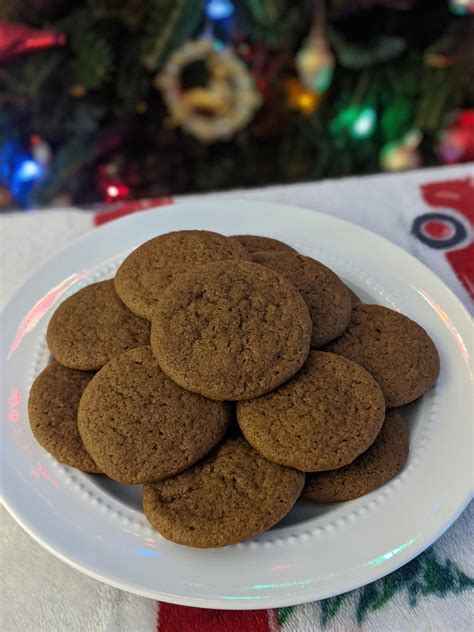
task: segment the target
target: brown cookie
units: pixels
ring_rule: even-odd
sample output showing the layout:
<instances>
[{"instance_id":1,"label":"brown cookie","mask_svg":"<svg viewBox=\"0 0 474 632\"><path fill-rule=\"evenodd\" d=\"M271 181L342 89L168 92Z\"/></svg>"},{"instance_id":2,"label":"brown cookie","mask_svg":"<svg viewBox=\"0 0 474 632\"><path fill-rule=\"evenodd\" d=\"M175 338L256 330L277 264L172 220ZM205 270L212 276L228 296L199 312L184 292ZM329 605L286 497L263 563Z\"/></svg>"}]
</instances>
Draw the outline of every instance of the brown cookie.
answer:
<instances>
[{"instance_id":1,"label":"brown cookie","mask_svg":"<svg viewBox=\"0 0 474 632\"><path fill-rule=\"evenodd\" d=\"M270 461L308 472L330 470L351 463L373 443L380 429L385 415L385 405L381 389L370 374L354 362L333 354L312 351L301 371L290 381L274 391L251 401L240 402L237 406L237 421L244 435L251 445Z\"/></svg>"},{"instance_id":2,"label":"brown cookie","mask_svg":"<svg viewBox=\"0 0 474 632\"><path fill-rule=\"evenodd\" d=\"M346 285L346 288L349 294L351 302L351 307L352 307L363 302L361 300L354 291Z\"/></svg>"},{"instance_id":3,"label":"brown cookie","mask_svg":"<svg viewBox=\"0 0 474 632\"><path fill-rule=\"evenodd\" d=\"M188 230L168 233L151 239L132 252L124 261L117 272L115 279L115 286L117 293L133 313L149 320L152 319L154 306L164 289L170 284L177 274L190 271L197 266L220 260L248 260L249 256L245 248L237 240L209 231Z\"/></svg>"},{"instance_id":4,"label":"brown cookie","mask_svg":"<svg viewBox=\"0 0 474 632\"><path fill-rule=\"evenodd\" d=\"M65 300L54 313L49 323L46 336L49 348L56 361L69 368L84 370L97 370L112 358L133 347L149 344L150 332L149 322L137 317L128 310L116 294L112 279L87 286Z\"/></svg>"},{"instance_id":5,"label":"brown cookie","mask_svg":"<svg viewBox=\"0 0 474 632\"><path fill-rule=\"evenodd\" d=\"M309 257L304 257L296 253L286 252L257 252L252 255L252 260L285 276L299 291L307 304L313 324L311 342L311 348L318 348L342 334L349 322L351 310L351 299L345 286L336 274L321 263Z\"/></svg>"},{"instance_id":6,"label":"brown cookie","mask_svg":"<svg viewBox=\"0 0 474 632\"><path fill-rule=\"evenodd\" d=\"M309 500L320 503L346 501L360 497L382 486L400 472L404 465L408 456L409 446L409 436L405 425L399 413L395 409L391 409L386 412L386 417L381 430L374 442L367 450L349 465L331 471L308 474L302 496Z\"/></svg>"},{"instance_id":7,"label":"brown cookie","mask_svg":"<svg viewBox=\"0 0 474 632\"><path fill-rule=\"evenodd\" d=\"M85 388L95 373L68 369L54 362L45 368L36 378L30 390L28 406L30 425L34 435L41 446L61 462L87 472L99 472L100 470L94 462L84 446L77 427L77 413L80 399Z\"/></svg>"},{"instance_id":8,"label":"brown cookie","mask_svg":"<svg viewBox=\"0 0 474 632\"><path fill-rule=\"evenodd\" d=\"M163 371L181 387L217 400L238 400L251 398L272 390L292 376L303 364L308 353L311 331L311 322L307 307L298 291L283 276L255 263L240 261L226 261L213 263L177 278L163 293L157 305L152 323L152 348Z\"/></svg>"},{"instance_id":9,"label":"brown cookie","mask_svg":"<svg viewBox=\"0 0 474 632\"><path fill-rule=\"evenodd\" d=\"M160 480L188 468L201 458L221 440L226 430L231 414L230 404L211 401L182 389L164 375L149 348L141 347L126 352L111 361L96 374L85 390L79 406L78 425L84 444L94 460L109 477L119 482L133 484Z\"/></svg>"},{"instance_id":10,"label":"brown cookie","mask_svg":"<svg viewBox=\"0 0 474 632\"><path fill-rule=\"evenodd\" d=\"M433 342L425 330L407 317L388 308L377 305L360 304L353 308L349 326L342 336L328 345L325 350L344 356L358 363L371 373L380 385L384 394L387 407L397 407L417 399L433 386L439 374L440 366L439 355Z\"/></svg>"},{"instance_id":11,"label":"brown cookie","mask_svg":"<svg viewBox=\"0 0 474 632\"><path fill-rule=\"evenodd\" d=\"M238 235L234 237L245 247L249 253L272 251L278 251L297 252L291 247L285 243L275 239L267 237L250 235Z\"/></svg>"},{"instance_id":12,"label":"brown cookie","mask_svg":"<svg viewBox=\"0 0 474 632\"><path fill-rule=\"evenodd\" d=\"M260 455L241 437L227 439L209 456L189 470L159 483L146 485L143 489L143 505L145 514L152 526L166 538L179 544L203 548L219 547L238 542L263 532L271 527L286 515L296 501L304 485L304 474L292 469L273 464Z\"/></svg>"}]
</instances>

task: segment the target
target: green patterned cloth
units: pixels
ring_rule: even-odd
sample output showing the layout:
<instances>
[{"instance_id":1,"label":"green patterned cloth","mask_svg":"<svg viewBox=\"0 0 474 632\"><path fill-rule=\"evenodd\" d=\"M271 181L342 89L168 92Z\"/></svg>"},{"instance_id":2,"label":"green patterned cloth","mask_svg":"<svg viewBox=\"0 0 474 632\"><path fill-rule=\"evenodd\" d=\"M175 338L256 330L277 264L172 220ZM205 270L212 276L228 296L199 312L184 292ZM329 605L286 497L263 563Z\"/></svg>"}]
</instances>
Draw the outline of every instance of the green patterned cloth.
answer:
<instances>
[{"instance_id":1,"label":"green patterned cloth","mask_svg":"<svg viewBox=\"0 0 474 632\"><path fill-rule=\"evenodd\" d=\"M332 598L306 605L278 610L278 619L283 632L304 632L308 631L347 632L359 630L366 632L471 632L474 628L474 604L471 591L474 587L474 557L473 545L474 505L472 502L455 524L431 547L397 571L379 580L361 588Z\"/></svg>"}]
</instances>

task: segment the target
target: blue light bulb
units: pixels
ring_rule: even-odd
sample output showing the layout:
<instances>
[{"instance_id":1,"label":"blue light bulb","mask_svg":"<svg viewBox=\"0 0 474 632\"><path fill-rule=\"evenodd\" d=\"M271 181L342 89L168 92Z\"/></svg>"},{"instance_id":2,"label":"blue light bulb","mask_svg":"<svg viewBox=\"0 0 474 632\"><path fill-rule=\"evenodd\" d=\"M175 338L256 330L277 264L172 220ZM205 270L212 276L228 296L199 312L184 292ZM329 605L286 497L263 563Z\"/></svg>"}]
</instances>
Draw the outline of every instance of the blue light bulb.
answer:
<instances>
[{"instance_id":1,"label":"blue light bulb","mask_svg":"<svg viewBox=\"0 0 474 632\"><path fill-rule=\"evenodd\" d=\"M31 195L38 183L44 178L46 171L45 167L34 159L25 147L25 144L16 139L11 139L0 145L0 181L9 189L11 194L20 205L28 208L31 204Z\"/></svg>"},{"instance_id":2,"label":"blue light bulb","mask_svg":"<svg viewBox=\"0 0 474 632\"><path fill-rule=\"evenodd\" d=\"M223 20L229 18L234 12L234 8L233 3L229 0L209 0L206 6L206 14L208 18L214 21Z\"/></svg>"},{"instance_id":3,"label":"blue light bulb","mask_svg":"<svg viewBox=\"0 0 474 632\"><path fill-rule=\"evenodd\" d=\"M40 164L35 161L31 159L25 159L20 165L17 170L16 176L19 180L23 182L27 182L33 180L35 180L42 175L42 168Z\"/></svg>"}]
</instances>

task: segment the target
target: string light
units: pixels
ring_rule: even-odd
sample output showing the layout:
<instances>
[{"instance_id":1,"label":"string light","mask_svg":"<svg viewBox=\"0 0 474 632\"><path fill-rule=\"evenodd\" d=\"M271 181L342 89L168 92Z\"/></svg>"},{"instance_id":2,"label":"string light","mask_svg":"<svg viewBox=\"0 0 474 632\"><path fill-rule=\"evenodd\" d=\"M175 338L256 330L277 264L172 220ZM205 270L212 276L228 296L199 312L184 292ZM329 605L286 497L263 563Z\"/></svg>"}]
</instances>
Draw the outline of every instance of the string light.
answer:
<instances>
[{"instance_id":1,"label":"string light","mask_svg":"<svg viewBox=\"0 0 474 632\"><path fill-rule=\"evenodd\" d=\"M421 156L418 149L423 137L419 130L413 129L408 132L399 140L390 142L383 146L380 153L380 163L382 168L387 171L403 171L420 167L422 163Z\"/></svg>"},{"instance_id":2,"label":"string light","mask_svg":"<svg viewBox=\"0 0 474 632\"><path fill-rule=\"evenodd\" d=\"M30 202L30 197L36 185L46 174L46 167L34 158L27 144L16 141L8 141L0 146L0 180L9 190L12 196L17 202L23 206L29 206Z\"/></svg>"},{"instance_id":3,"label":"string light","mask_svg":"<svg viewBox=\"0 0 474 632\"><path fill-rule=\"evenodd\" d=\"M335 136L346 130L353 139L360 140L366 139L373 135L376 128L377 116L375 108L369 105L349 105L341 110L340 112L332 122L330 126L331 131Z\"/></svg>"},{"instance_id":4,"label":"string light","mask_svg":"<svg viewBox=\"0 0 474 632\"><path fill-rule=\"evenodd\" d=\"M290 109L300 111L305 116L310 116L317 108L322 98L322 94L312 91L307 88L296 78L289 78L284 82L284 87L287 97L287 102Z\"/></svg>"},{"instance_id":5,"label":"string light","mask_svg":"<svg viewBox=\"0 0 474 632\"><path fill-rule=\"evenodd\" d=\"M111 202L126 199L130 194L130 189L127 184L121 183L116 183L114 184L108 184L105 188L105 199L107 202Z\"/></svg>"},{"instance_id":6,"label":"string light","mask_svg":"<svg viewBox=\"0 0 474 632\"><path fill-rule=\"evenodd\" d=\"M232 16L234 12L234 8L233 3L229 0L209 0L206 6L206 16L210 19L214 21L225 20Z\"/></svg>"},{"instance_id":7,"label":"string light","mask_svg":"<svg viewBox=\"0 0 474 632\"><path fill-rule=\"evenodd\" d=\"M356 139L364 139L370 137L375 130L376 122L376 113L374 108L370 107L364 107L359 113L349 130L352 137Z\"/></svg>"},{"instance_id":8,"label":"string light","mask_svg":"<svg viewBox=\"0 0 474 632\"><path fill-rule=\"evenodd\" d=\"M16 177L22 182L28 182L36 179L40 177L42 173L42 169L40 164L31 159L26 159L22 162L21 162L16 172Z\"/></svg>"},{"instance_id":9,"label":"string light","mask_svg":"<svg viewBox=\"0 0 474 632\"><path fill-rule=\"evenodd\" d=\"M114 198L118 196L119 192L118 187L115 186L115 185L111 185L107 187L107 195L112 198Z\"/></svg>"}]
</instances>

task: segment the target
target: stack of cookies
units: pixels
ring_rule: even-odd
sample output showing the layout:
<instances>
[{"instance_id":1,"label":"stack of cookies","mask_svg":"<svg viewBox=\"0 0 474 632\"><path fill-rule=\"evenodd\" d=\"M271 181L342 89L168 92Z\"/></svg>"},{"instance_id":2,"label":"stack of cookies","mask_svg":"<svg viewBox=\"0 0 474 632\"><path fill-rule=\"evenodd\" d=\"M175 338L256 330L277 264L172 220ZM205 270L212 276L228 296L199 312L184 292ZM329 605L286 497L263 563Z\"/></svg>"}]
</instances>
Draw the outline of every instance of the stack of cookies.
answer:
<instances>
[{"instance_id":1,"label":"stack of cookies","mask_svg":"<svg viewBox=\"0 0 474 632\"><path fill-rule=\"evenodd\" d=\"M299 497L319 503L351 500L381 486L400 471L408 456L408 433L397 408L420 397L435 383L439 372L439 356L427 332L409 318L382 306L363 304L329 268L276 240L254 236L226 237L209 231L181 231L155 237L127 256L114 279L89 285L64 301L53 314L46 334L53 361L32 384L29 401L31 429L41 445L61 462L87 472L104 474L123 484L143 484L143 508L149 521L166 539L193 547L216 547L238 542L269 529L288 513Z\"/></svg>"}]
</instances>

